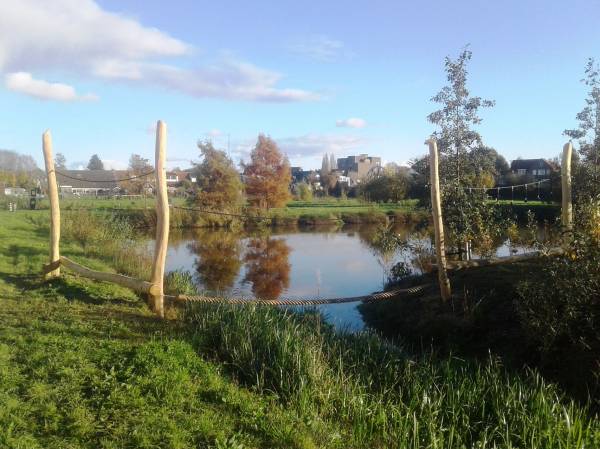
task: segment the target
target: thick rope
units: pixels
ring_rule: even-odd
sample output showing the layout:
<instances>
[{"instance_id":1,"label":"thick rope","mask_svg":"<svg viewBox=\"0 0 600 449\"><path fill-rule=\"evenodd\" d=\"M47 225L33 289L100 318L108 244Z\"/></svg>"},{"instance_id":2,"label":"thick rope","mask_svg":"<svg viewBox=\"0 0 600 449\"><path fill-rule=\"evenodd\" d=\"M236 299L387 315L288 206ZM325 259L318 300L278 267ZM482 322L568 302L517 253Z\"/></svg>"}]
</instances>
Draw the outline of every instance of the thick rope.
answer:
<instances>
[{"instance_id":1,"label":"thick rope","mask_svg":"<svg viewBox=\"0 0 600 449\"><path fill-rule=\"evenodd\" d=\"M155 170L152 170L146 173L144 173L125 178L106 180L93 180L85 178L72 176L59 171L55 170L56 173L61 176L70 179L75 180L92 183L116 183L146 177L155 173Z\"/></svg>"},{"instance_id":2,"label":"thick rope","mask_svg":"<svg viewBox=\"0 0 600 449\"><path fill-rule=\"evenodd\" d=\"M259 304L281 306L309 306L350 303L355 302L369 302L393 298L400 296L405 297L410 297L418 295L425 291L428 285L423 285L405 289L399 289L367 295L353 297L337 298L296 299L283 298L279 299L234 298L230 298L189 295L165 295L165 299L183 302L217 303L241 305L242 304Z\"/></svg>"}]
</instances>

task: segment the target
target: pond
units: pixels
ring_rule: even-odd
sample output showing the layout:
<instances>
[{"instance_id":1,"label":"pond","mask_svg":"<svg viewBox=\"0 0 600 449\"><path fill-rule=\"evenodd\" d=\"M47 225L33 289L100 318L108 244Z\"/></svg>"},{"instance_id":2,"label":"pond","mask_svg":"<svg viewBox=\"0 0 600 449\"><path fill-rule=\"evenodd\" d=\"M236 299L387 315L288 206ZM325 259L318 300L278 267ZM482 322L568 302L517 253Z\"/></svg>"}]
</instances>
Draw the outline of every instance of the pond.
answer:
<instances>
[{"instance_id":1,"label":"pond","mask_svg":"<svg viewBox=\"0 0 600 449\"><path fill-rule=\"evenodd\" d=\"M431 233L429 229L403 225L397 225L388 230L410 244L400 249L391 250L381 241L382 229L375 226L355 225L330 228L317 227L301 229L267 230L251 232L222 229L198 229L173 232L170 237L170 244L166 266L167 271L181 269L191 271L199 291L207 294L234 297L272 299L284 298L303 299L342 297L350 297L369 294L383 289L390 271L396 263L401 262L414 273L419 274L425 269L431 255ZM362 328L364 324L355 303L324 305L318 307L336 327L354 330ZM507 244L501 242L494 251L499 255L508 255L510 250Z\"/></svg>"}]
</instances>

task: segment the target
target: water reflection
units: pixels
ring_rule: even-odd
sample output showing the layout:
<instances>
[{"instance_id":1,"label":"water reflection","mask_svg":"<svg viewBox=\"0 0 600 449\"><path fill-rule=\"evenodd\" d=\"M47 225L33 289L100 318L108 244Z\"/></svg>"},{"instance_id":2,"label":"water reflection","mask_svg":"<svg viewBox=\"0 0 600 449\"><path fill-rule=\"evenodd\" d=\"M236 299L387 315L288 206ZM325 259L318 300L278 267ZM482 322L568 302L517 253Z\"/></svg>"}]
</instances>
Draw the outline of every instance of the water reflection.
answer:
<instances>
[{"instance_id":1,"label":"water reflection","mask_svg":"<svg viewBox=\"0 0 600 449\"><path fill-rule=\"evenodd\" d=\"M233 288L242 264L241 256L242 252L242 245L239 235L232 232L213 232L209 230L204 230L204 232L197 232L192 242L187 245L190 252L198 256L195 262L195 268L201 285L206 289L214 292L221 293L229 291Z\"/></svg>"},{"instance_id":2,"label":"water reflection","mask_svg":"<svg viewBox=\"0 0 600 449\"><path fill-rule=\"evenodd\" d=\"M290 283L290 274L291 266L289 262L290 246L286 244L285 240L281 238L262 237L248 239L246 253L244 257L244 261L246 265L246 274L243 281L245 283L250 283L253 294L257 298L273 300L279 298L282 292L288 288Z\"/></svg>"}]
</instances>

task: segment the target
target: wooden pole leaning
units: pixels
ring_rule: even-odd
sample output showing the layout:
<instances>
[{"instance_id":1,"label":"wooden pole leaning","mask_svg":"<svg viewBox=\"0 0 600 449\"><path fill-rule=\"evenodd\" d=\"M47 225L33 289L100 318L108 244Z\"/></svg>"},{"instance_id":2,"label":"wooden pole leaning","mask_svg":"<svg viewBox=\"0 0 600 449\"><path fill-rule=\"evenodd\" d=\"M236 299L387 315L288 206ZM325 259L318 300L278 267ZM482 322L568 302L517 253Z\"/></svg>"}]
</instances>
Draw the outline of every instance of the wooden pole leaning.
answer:
<instances>
[{"instance_id":1,"label":"wooden pole leaning","mask_svg":"<svg viewBox=\"0 0 600 449\"><path fill-rule=\"evenodd\" d=\"M165 161L166 163L166 124L162 121L158 121L156 129L155 163L156 185L156 212L157 216L156 229L156 237L154 257L151 282L153 286L150 292L151 309L158 315L164 317L164 290L163 286L169 233L169 207L168 203Z\"/></svg>"},{"instance_id":2,"label":"wooden pole leaning","mask_svg":"<svg viewBox=\"0 0 600 449\"><path fill-rule=\"evenodd\" d=\"M424 142L429 146L430 160L430 172L431 198L434 230L435 234L435 242L438 278L441 297L444 302L451 298L451 287L447 272L447 264L446 260L442 210L441 205L439 178L439 159L436 139L431 138Z\"/></svg>"},{"instance_id":3,"label":"wooden pole leaning","mask_svg":"<svg viewBox=\"0 0 600 449\"><path fill-rule=\"evenodd\" d=\"M60 210L55 168L53 156L52 141L50 130L46 130L43 134L42 139L45 166L48 183L48 196L50 203L50 211L51 215L50 226L50 264L55 264L57 268L44 274L45 279L60 277L60 252L59 248L60 244Z\"/></svg>"},{"instance_id":4,"label":"wooden pole leaning","mask_svg":"<svg viewBox=\"0 0 600 449\"><path fill-rule=\"evenodd\" d=\"M572 143L568 142L563 147L561 170L562 199L561 220L561 224L564 232L568 234L572 231L573 223L572 192L571 168L572 150Z\"/></svg>"}]
</instances>

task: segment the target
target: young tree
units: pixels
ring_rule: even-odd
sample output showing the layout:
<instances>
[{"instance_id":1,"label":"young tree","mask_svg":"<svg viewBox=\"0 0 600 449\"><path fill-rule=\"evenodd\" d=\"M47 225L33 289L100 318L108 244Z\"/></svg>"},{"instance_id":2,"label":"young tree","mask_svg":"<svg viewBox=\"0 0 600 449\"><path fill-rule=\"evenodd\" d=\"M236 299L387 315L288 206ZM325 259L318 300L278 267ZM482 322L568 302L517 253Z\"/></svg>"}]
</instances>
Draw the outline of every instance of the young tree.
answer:
<instances>
[{"instance_id":1,"label":"young tree","mask_svg":"<svg viewBox=\"0 0 600 449\"><path fill-rule=\"evenodd\" d=\"M494 107L495 102L472 96L467 88L467 64L471 60L472 52L465 48L456 60L446 57L445 63L448 85L443 87L431 100L442 105L442 108L430 114L427 119L439 128L432 135L437 139L440 152L446 159L445 169L441 169L444 182L454 181L460 185L468 154L474 149L482 145L482 140L480 134L472 128L483 120L478 116L480 108Z\"/></svg>"},{"instance_id":2,"label":"young tree","mask_svg":"<svg viewBox=\"0 0 600 449\"><path fill-rule=\"evenodd\" d=\"M485 193L481 192L468 193L465 188L480 182L480 165L474 161L477 156L475 150L483 145L480 134L473 128L483 120L479 117L479 109L494 106L495 102L471 95L467 87L467 65L472 55L471 51L464 49L456 60L446 57L445 63L448 85L443 87L431 100L442 105L441 109L435 111L428 116L428 120L439 128L432 134L437 140L441 155L440 173L443 186L443 204L444 218L459 249L463 255L469 256L469 250L463 252L463 248L469 248L468 242L475 239L479 241L490 239L499 229L493 225L492 211L486 203Z\"/></svg>"},{"instance_id":3,"label":"young tree","mask_svg":"<svg viewBox=\"0 0 600 449\"><path fill-rule=\"evenodd\" d=\"M291 172L289 163L286 157L283 156L275 142L267 136L260 134L257 143L250 156L251 160L249 164L243 164L246 187L246 193L251 204L264 208L279 207L284 205L290 198L289 186L291 181Z\"/></svg>"},{"instance_id":4,"label":"young tree","mask_svg":"<svg viewBox=\"0 0 600 449\"><path fill-rule=\"evenodd\" d=\"M596 196L600 195L600 67L593 58L589 58L585 68L585 76L581 81L590 89L585 100L586 104L582 111L578 113L576 117L579 122L579 128L564 131L565 135L573 139L577 139L579 144L579 152L581 156L581 164L575 170L576 174L574 186L578 193Z\"/></svg>"},{"instance_id":5,"label":"young tree","mask_svg":"<svg viewBox=\"0 0 600 449\"><path fill-rule=\"evenodd\" d=\"M197 179L197 185L198 189L194 198L194 202L198 205L217 210L234 210L239 208L243 203L243 187L239 173L236 169L232 161L225 152L214 148L213 144L209 141L197 142L203 159L201 163L195 165L194 169L194 173Z\"/></svg>"},{"instance_id":6,"label":"young tree","mask_svg":"<svg viewBox=\"0 0 600 449\"><path fill-rule=\"evenodd\" d=\"M95 155L92 155L87 166L88 171L89 170L104 170L104 166L101 160L97 154L93 154Z\"/></svg>"},{"instance_id":7,"label":"young tree","mask_svg":"<svg viewBox=\"0 0 600 449\"><path fill-rule=\"evenodd\" d=\"M55 168L60 169L66 169L66 160L65 156L61 153L57 153L54 160L55 164Z\"/></svg>"}]
</instances>

